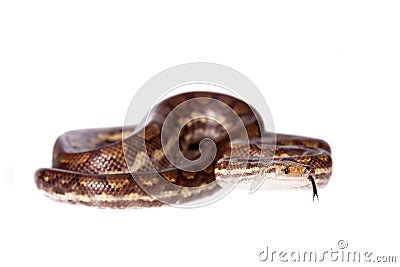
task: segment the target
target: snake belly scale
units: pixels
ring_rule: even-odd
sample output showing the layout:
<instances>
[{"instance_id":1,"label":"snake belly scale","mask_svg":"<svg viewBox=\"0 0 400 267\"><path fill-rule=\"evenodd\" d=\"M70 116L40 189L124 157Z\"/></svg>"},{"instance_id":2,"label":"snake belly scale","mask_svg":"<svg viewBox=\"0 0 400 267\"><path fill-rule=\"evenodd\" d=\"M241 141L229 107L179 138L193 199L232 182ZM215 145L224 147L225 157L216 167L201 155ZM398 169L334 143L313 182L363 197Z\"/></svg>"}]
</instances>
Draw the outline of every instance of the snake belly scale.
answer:
<instances>
[{"instance_id":1,"label":"snake belly scale","mask_svg":"<svg viewBox=\"0 0 400 267\"><path fill-rule=\"evenodd\" d=\"M271 159L268 166L261 170L263 174L271 175L271 179L287 188L300 188L323 187L328 183L332 170L331 150L327 142L320 139L282 134L273 135L264 131L264 127L256 111L243 101L231 96L209 92L190 92L173 96L157 104L149 115L146 126L139 130L135 126L78 130L65 133L57 139L54 146L52 167L39 169L35 174L35 184L47 196L58 201L104 208L153 207L161 206L167 203L177 204L196 200L213 194L220 189L221 184L249 180L254 172L260 172L259 162L264 156ZM170 163L164 152L161 137L161 132L165 120L175 107L188 100L198 98L202 100L189 107L190 112L176 114L175 121L189 121L182 128L170 133L178 136L180 149L185 158L192 160L199 158L199 144L205 138L211 139L216 145L216 153L212 162L206 167L198 171L181 170ZM245 136L241 133L234 135L234 141L223 122L227 122L234 131L238 117L245 130ZM230 108L237 114L237 118L233 118L218 105L210 106L206 99L217 100ZM198 109L200 113L205 110L219 116L218 121L202 116L190 118ZM239 151L236 155L249 157L249 161L244 166L231 155L232 150ZM177 186L175 191L168 190L158 178L160 175L166 181ZM151 196L135 181L139 179L153 189ZM245 144L242 138L248 138L249 149L241 149ZM273 158L263 155L264 151L271 151ZM235 177L235 172L242 175ZM186 188L191 188L190 194Z\"/></svg>"}]
</instances>

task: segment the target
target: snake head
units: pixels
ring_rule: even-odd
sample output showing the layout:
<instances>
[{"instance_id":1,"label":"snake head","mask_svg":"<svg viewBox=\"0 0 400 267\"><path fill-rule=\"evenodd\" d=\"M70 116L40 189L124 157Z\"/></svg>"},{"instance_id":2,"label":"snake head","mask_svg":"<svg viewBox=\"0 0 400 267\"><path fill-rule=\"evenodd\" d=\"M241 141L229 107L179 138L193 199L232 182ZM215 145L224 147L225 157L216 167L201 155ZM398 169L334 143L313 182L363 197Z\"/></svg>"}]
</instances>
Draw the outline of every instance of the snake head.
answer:
<instances>
[{"instance_id":1,"label":"snake head","mask_svg":"<svg viewBox=\"0 0 400 267\"><path fill-rule=\"evenodd\" d=\"M303 179L307 179L313 173L313 169L311 166L307 165L294 161L285 160L283 161L274 161L272 165L271 166L271 173L275 173L277 177L287 178L291 178L296 179L296 178Z\"/></svg>"},{"instance_id":2,"label":"snake head","mask_svg":"<svg viewBox=\"0 0 400 267\"><path fill-rule=\"evenodd\" d=\"M274 169L275 169L275 173L278 179L287 180L285 179L304 180L309 181L312 187L313 193L313 202L316 196L317 200L318 198L317 187L314 179L315 175L315 170L311 166L307 165L294 161L284 160L286 161L281 161L275 162Z\"/></svg>"}]
</instances>

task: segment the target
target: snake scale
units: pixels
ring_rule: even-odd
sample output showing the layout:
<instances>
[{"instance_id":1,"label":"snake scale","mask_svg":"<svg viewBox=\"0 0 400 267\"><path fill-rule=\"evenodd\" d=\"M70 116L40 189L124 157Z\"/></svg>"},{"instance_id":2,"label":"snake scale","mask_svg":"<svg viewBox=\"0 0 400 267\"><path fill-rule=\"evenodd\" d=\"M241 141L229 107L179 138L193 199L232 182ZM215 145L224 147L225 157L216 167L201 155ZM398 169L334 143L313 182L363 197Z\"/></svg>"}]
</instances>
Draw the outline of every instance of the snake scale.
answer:
<instances>
[{"instance_id":1,"label":"snake scale","mask_svg":"<svg viewBox=\"0 0 400 267\"><path fill-rule=\"evenodd\" d=\"M264 157L270 159L270 163L261 172L271 176L270 180L287 188L313 188L315 196L317 187L322 187L328 183L332 170L331 150L327 142L319 139L283 134L272 135L266 132L257 112L246 103L232 96L210 92L190 92L173 96L160 102L154 107L142 129L138 129L134 126L80 130L65 133L57 139L54 146L52 168L42 168L35 172L35 184L47 196L57 201L105 208L154 207L163 205L167 202L173 204L196 200L214 194L224 182L245 181L256 171L260 171L259 161ZM215 143L216 151L214 158L208 166L199 171L190 171L178 168L170 163L164 152L161 134L167 116L179 105L190 99L200 99L184 110L188 112L178 112L172 117L173 121L188 121L184 126L169 133L178 136L179 147L184 157L190 160L198 160L200 143L205 138L209 138ZM167 189L156 177L161 177L169 183L177 185L176 190ZM238 124L242 125L246 130L232 136L228 134L227 126L234 133ZM137 182L138 179L154 190L150 196ZM238 116L234 118L221 107L229 107ZM236 157L247 156L249 160L244 166ZM206 117L211 113L218 116L218 121ZM223 104L210 104L210 99ZM248 143L244 142L242 138L248 138ZM266 151L273 154L263 155ZM195 116L200 113L206 116ZM187 187L192 189L188 194ZM233 149L237 153L232 156ZM240 123L236 121L239 117Z\"/></svg>"}]
</instances>

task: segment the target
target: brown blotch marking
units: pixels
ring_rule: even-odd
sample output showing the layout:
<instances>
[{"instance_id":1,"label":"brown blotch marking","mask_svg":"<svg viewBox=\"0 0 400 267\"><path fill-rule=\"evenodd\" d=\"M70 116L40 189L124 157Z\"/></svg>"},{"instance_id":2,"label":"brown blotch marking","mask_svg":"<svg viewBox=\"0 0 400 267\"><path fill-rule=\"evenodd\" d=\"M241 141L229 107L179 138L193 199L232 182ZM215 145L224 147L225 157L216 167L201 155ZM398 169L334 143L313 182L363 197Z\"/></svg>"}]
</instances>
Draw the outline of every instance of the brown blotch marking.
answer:
<instances>
[{"instance_id":1,"label":"brown blotch marking","mask_svg":"<svg viewBox=\"0 0 400 267\"><path fill-rule=\"evenodd\" d=\"M76 157L78 156L75 154L71 154L67 153L65 154L61 154L58 159L58 162L63 164L67 164L72 162L70 161L75 161L75 164L82 164L86 162L91 156L91 154L89 153L81 153L80 157Z\"/></svg>"},{"instance_id":2,"label":"brown blotch marking","mask_svg":"<svg viewBox=\"0 0 400 267\"><path fill-rule=\"evenodd\" d=\"M151 123L147 125L145 131L145 139L148 140L149 140L159 135L160 133L160 128L157 124L153 123Z\"/></svg>"},{"instance_id":3,"label":"brown blotch marking","mask_svg":"<svg viewBox=\"0 0 400 267\"><path fill-rule=\"evenodd\" d=\"M211 98L215 99L215 94L210 92L194 92L193 94L192 92L192 97L196 98L200 97Z\"/></svg>"},{"instance_id":4,"label":"brown blotch marking","mask_svg":"<svg viewBox=\"0 0 400 267\"><path fill-rule=\"evenodd\" d=\"M175 96L169 99L168 99L167 103L171 106L171 109L174 108L181 103L185 101L189 98L191 97L186 97L186 94L182 94L184 95L177 95L175 98Z\"/></svg>"},{"instance_id":5,"label":"brown blotch marking","mask_svg":"<svg viewBox=\"0 0 400 267\"><path fill-rule=\"evenodd\" d=\"M107 179L107 183L114 189L120 189L125 187L129 185L131 181L127 179Z\"/></svg>"},{"instance_id":6,"label":"brown blotch marking","mask_svg":"<svg viewBox=\"0 0 400 267\"><path fill-rule=\"evenodd\" d=\"M234 104L233 108L235 112L239 115L240 115L244 114L249 113L249 109L248 105L242 102L238 102Z\"/></svg>"},{"instance_id":7,"label":"brown blotch marking","mask_svg":"<svg viewBox=\"0 0 400 267\"><path fill-rule=\"evenodd\" d=\"M206 173L209 174L210 174L214 172L214 165L212 164L210 165L202 171Z\"/></svg>"}]
</instances>

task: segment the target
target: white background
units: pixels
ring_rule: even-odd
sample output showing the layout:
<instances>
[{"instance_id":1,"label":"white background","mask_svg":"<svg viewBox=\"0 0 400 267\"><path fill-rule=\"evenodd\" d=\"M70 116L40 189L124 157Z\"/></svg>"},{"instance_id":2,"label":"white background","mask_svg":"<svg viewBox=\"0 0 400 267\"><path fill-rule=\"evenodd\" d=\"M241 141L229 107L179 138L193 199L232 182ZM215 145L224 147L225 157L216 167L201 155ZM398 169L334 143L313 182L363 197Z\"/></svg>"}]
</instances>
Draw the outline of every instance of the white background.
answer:
<instances>
[{"instance_id":1,"label":"white background","mask_svg":"<svg viewBox=\"0 0 400 267\"><path fill-rule=\"evenodd\" d=\"M397 255L398 262L399 221L398 214L399 192L399 132L398 128L400 76L400 7L397 1L287 1L265 2L202 1L190 4L185 1L145 1L141 4L134 4L129 1L47 1L2 1L0 5L0 112L1 116L0 183L0 266L16 266L22 263L43 266L207 266L211 264L227 266L267 266L270 262L260 262L257 255L268 246L272 251L336 251L338 239L347 240L351 251L371 251L378 255ZM262 92L271 109L277 131L323 138L329 142L333 150L334 172L330 184L320 192L320 202L312 203L310 191L265 191L252 194L237 190L215 204L197 209L166 208L135 210L101 210L53 202L37 191L33 181L33 174L38 167L50 167L53 142L59 134L72 129L122 125L129 104L137 89L152 76L172 66L198 61L219 63L236 69L252 80Z\"/></svg>"}]
</instances>

